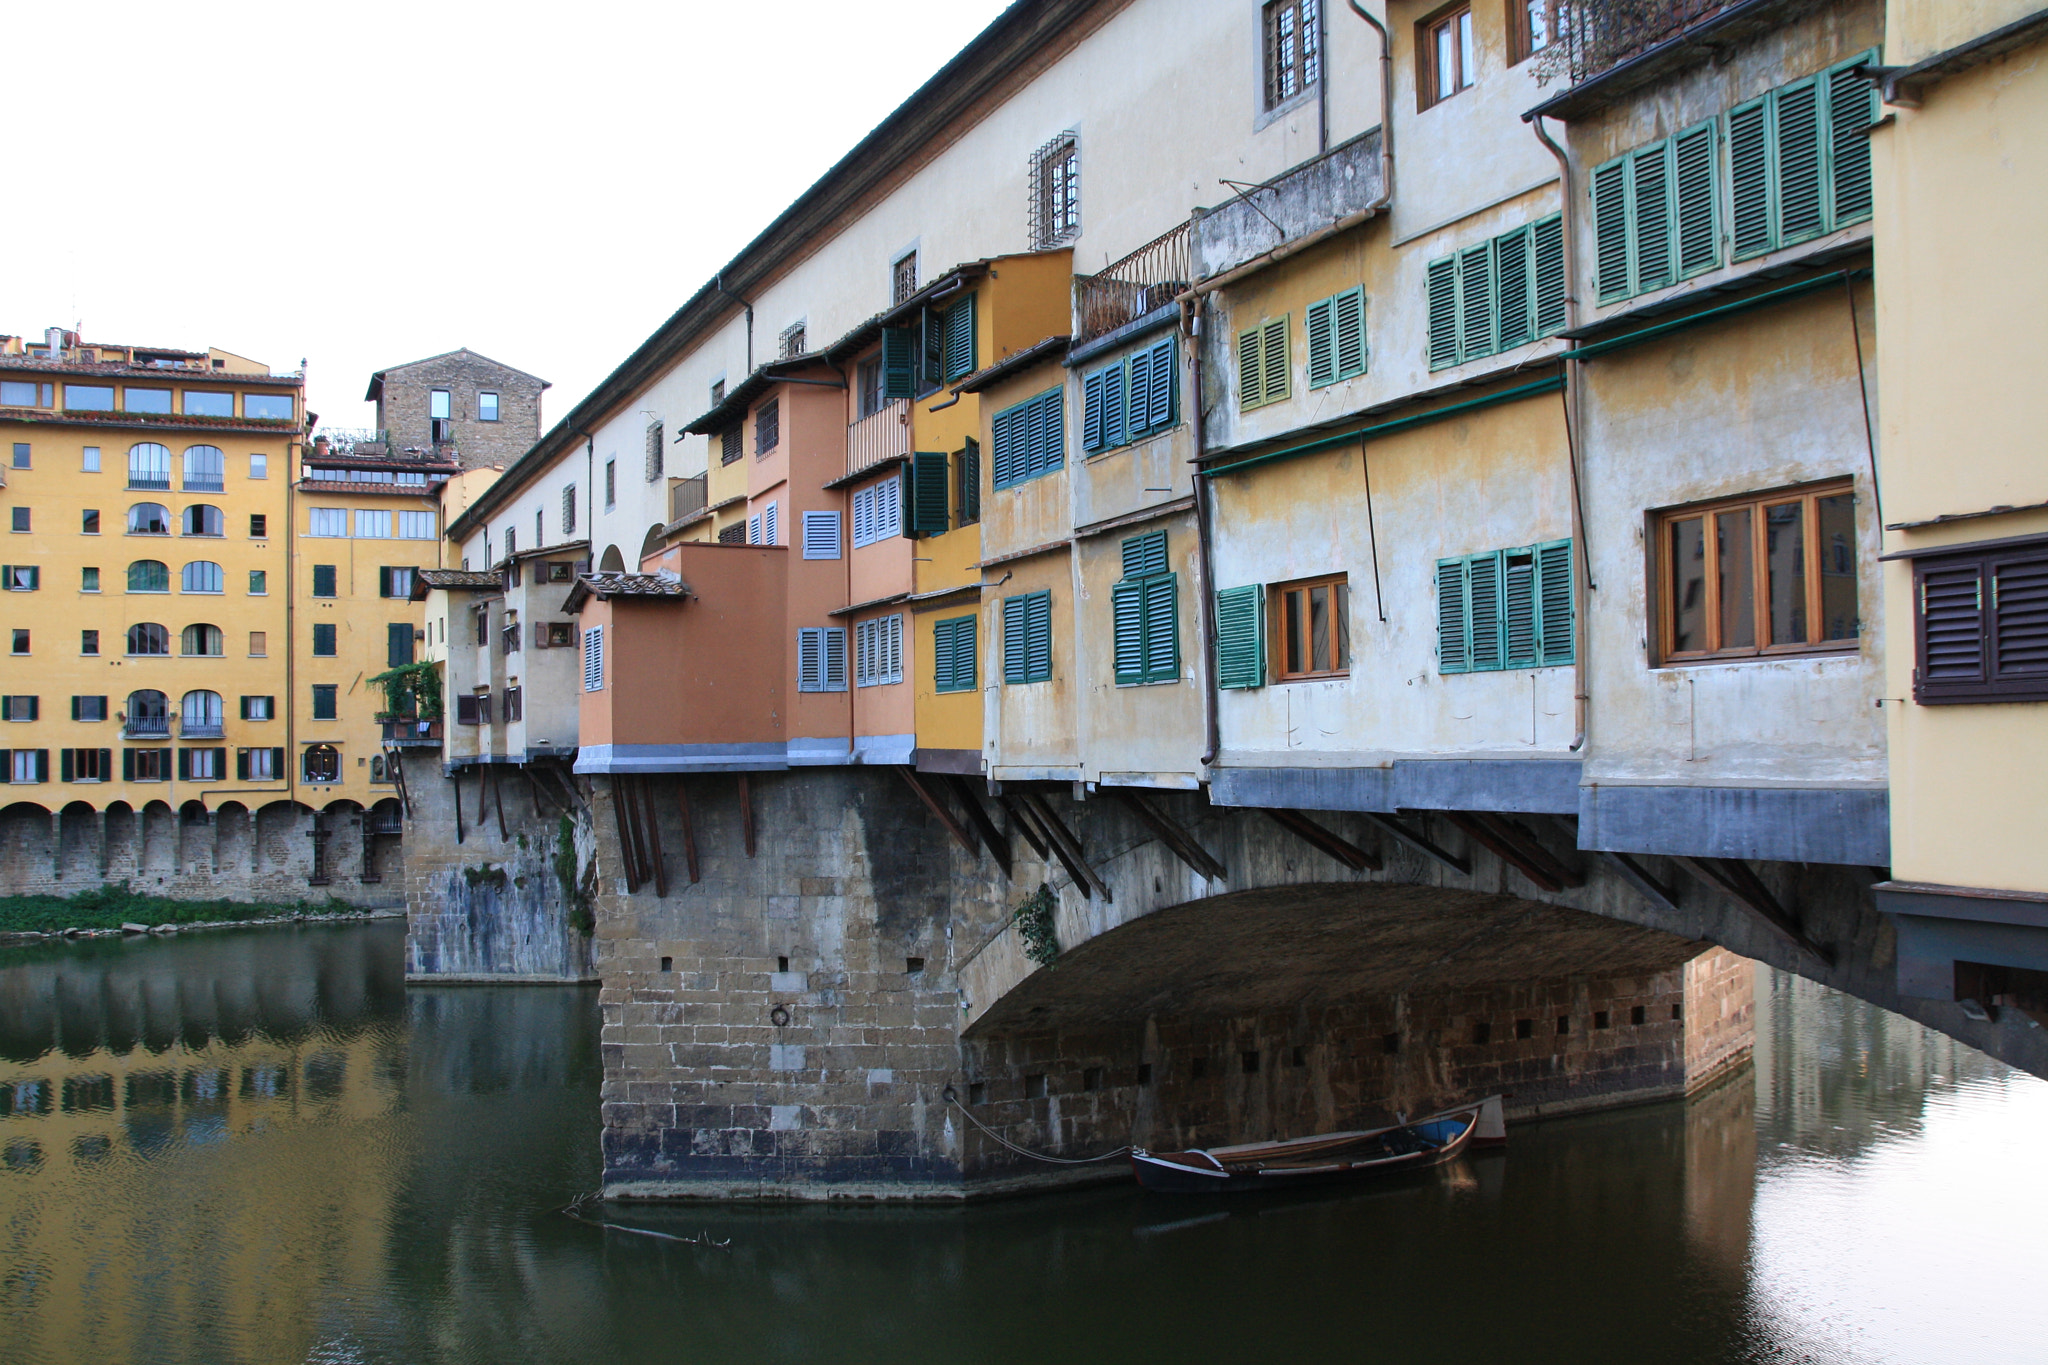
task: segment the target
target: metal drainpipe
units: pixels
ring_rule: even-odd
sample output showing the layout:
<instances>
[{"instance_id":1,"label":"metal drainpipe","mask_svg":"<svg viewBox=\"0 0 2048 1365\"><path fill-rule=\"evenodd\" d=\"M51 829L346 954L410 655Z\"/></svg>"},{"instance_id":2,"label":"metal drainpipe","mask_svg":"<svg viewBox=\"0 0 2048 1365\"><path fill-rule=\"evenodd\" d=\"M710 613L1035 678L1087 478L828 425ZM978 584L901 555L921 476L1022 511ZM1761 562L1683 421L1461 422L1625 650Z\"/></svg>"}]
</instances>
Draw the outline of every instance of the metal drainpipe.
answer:
<instances>
[{"instance_id":1,"label":"metal drainpipe","mask_svg":"<svg viewBox=\"0 0 2048 1365\"><path fill-rule=\"evenodd\" d=\"M1380 77L1382 197L1369 207L1376 211L1384 208L1391 202L1394 184L1394 144L1392 118L1392 67L1389 35L1383 23L1374 17L1356 0L1347 0L1352 10L1376 31L1380 44Z\"/></svg>"},{"instance_id":2,"label":"metal drainpipe","mask_svg":"<svg viewBox=\"0 0 2048 1365\"><path fill-rule=\"evenodd\" d=\"M1193 476L1202 637L1200 655L1206 748L1199 762L1205 771L1216 761L1220 748L1219 702L1213 644L1216 629L1211 546L1208 478L1201 461L1205 448L1206 426L1203 405L1202 364L1202 320L1206 304L1205 296L1197 294L1186 312L1192 392Z\"/></svg>"},{"instance_id":3,"label":"metal drainpipe","mask_svg":"<svg viewBox=\"0 0 2048 1365\"><path fill-rule=\"evenodd\" d=\"M1574 684L1575 735L1568 751L1578 753L1587 743L1590 714L1589 675L1587 663L1589 594L1593 586L1580 497L1575 496L1572 505L1573 530L1584 571L1583 578L1574 581L1578 609L1575 613ZM1567 153L1548 135L1540 116L1529 120L1533 131L1559 163L1561 182L1561 222L1568 330L1576 330L1580 319L1574 226L1575 201L1571 165ZM1566 361L1566 394L1568 455L1576 494L1584 452L1583 391L1583 361Z\"/></svg>"},{"instance_id":4,"label":"metal drainpipe","mask_svg":"<svg viewBox=\"0 0 2048 1365\"><path fill-rule=\"evenodd\" d=\"M746 375L750 376L753 372L753 352L754 310L751 303L729 290L723 284L721 271L714 278L714 289L740 304L744 310L746 341Z\"/></svg>"},{"instance_id":5,"label":"metal drainpipe","mask_svg":"<svg viewBox=\"0 0 2048 1365\"><path fill-rule=\"evenodd\" d=\"M1325 7L1319 4L1316 9L1317 35L1317 48L1320 66L1318 77L1318 156L1324 155L1328 152L1329 140L1328 96L1330 81L1330 56L1328 48L1328 34L1327 13Z\"/></svg>"}]
</instances>

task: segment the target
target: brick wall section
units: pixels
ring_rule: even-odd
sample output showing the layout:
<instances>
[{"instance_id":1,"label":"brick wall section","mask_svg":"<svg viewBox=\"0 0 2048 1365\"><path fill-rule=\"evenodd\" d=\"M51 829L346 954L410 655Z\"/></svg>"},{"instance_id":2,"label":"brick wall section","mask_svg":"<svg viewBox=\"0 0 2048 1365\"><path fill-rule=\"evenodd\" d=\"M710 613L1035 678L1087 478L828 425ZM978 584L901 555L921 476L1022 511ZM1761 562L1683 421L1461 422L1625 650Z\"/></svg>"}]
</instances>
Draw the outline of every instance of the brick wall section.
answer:
<instances>
[{"instance_id":1,"label":"brick wall section","mask_svg":"<svg viewBox=\"0 0 2048 1365\"><path fill-rule=\"evenodd\" d=\"M1686 1014L1685 1059L1689 1090L1697 1090L1713 1083L1750 1059L1754 1037L1754 962L1717 947L1695 957L1684 966Z\"/></svg>"},{"instance_id":2,"label":"brick wall section","mask_svg":"<svg viewBox=\"0 0 2048 1365\"><path fill-rule=\"evenodd\" d=\"M429 395L433 389L450 391L456 455L464 468L510 465L538 441L544 381L463 349L449 354L385 369L377 420L396 450L433 448ZM500 415L496 423L477 420L477 393L495 391L500 397Z\"/></svg>"}]
</instances>

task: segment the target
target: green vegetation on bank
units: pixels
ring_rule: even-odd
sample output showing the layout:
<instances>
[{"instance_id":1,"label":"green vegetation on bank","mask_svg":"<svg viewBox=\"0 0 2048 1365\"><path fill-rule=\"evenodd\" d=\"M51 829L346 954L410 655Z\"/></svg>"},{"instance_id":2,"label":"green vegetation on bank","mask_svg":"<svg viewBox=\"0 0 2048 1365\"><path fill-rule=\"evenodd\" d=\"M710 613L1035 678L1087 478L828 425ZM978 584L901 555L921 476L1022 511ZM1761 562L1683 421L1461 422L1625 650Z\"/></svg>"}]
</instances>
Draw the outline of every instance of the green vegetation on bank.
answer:
<instances>
[{"instance_id":1,"label":"green vegetation on bank","mask_svg":"<svg viewBox=\"0 0 2048 1365\"><path fill-rule=\"evenodd\" d=\"M69 898L47 895L0 897L0 932L54 931L72 927L84 929L117 928L124 923L159 924L186 924L282 917L297 914L327 914L352 912L356 908L338 899L284 904L243 902L228 900L179 900L133 893L126 883L106 885Z\"/></svg>"}]
</instances>

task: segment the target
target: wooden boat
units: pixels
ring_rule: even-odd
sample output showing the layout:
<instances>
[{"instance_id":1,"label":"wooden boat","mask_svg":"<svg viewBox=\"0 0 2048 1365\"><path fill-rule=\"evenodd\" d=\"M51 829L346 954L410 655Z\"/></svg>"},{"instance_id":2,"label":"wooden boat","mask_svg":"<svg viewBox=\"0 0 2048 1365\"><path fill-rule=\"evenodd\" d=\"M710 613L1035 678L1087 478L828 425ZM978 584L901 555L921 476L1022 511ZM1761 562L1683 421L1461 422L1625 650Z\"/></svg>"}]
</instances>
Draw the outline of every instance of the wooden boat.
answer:
<instances>
[{"instance_id":1,"label":"wooden boat","mask_svg":"<svg viewBox=\"0 0 2048 1365\"><path fill-rule=\"evenodd\" d=\"M1148 1190L1175 1193L1225 1193L1290 1189L1312 1184L1359 1179L1429 1167L1453 1159L1469 1146L1504 1142L1500 1097L1495 1096L1448 1109L1421 1119L1374 1129L1316 1135L1292 1140L1170 1152L1134 1149L1131 1156L1137 1181Z\"/></svg>"}]
</instances>

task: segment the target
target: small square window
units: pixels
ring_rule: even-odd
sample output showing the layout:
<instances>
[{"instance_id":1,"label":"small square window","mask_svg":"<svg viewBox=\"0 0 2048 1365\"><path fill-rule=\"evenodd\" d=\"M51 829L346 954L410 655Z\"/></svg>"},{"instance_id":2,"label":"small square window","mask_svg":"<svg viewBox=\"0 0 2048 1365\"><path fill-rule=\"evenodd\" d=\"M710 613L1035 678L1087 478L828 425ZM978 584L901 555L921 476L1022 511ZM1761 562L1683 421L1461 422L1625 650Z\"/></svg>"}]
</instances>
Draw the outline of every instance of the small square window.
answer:
<instances>
[{"instance_id":1,"label":"small square window","mask_svg":"<svg viewBox=\"0 0 2048 1365\"><path fill-rule=\"evenodd\" d=\"M100 534L100 512L96 509L84 509L82 513L82 534L93 535Z\"/></svg>"},{"instance_id":2,"label":"small square window","mask_svg":"<svg viewBox=\"0 0 2048 1365\"><path fill-rule=\"evenodd\" d=\"M23 533L31 531L31 509L23 506L16 506L11 509L11 528L14 532Z\"/></svg>"},{"instance_id":3,"label":"small square window","mask_svg":"<svg viewBox=\"0 0 2048 1365\"><path fill-rule=\"evenodd\" d=\"M100 570L96 567L88 566L81 569L81 592L97 593L101 591Z\"/></svg>"},{"instance_id":4,"label":"small square window","mask_svg":"<svg viewBox=\"0 0 2048 1365\"><path fill-rule=\"evenodd\" d=\"M17 442L12 444L12 467L18 469L26 469L31 468L31 444L26 442Z\"/></svg>"},{"instance_id":5,"label":"small square window","mask_svg":"<svg viewBox=\"0 0 2048 1365\"><path fill-rule=\"evenodd\" d=\"M249 635L249 657L265 657L267 653L267 632L261 631L251 631Z\"/></svg>"},{"instance_id":6,"label":"small square window","mask_svg":"<svg viewBox=\"0 0 2048 1365\"><path fill-rule=\"evenodd\" d=\"M250 537L260 539L267 538L267 514L250 514Z\"/></svg>"},{"instance_id":7,"label":"small square window","mask_svg":"<svg viewBox=\"0 0 2048 1365\"><path fill-rule=\"evenodd\" d=\"M451 417L451 392L444 389L435 389L430 391L429 415L431 419L446 420Z\"/></svg>"},{"instance_id":8,"label":"small square window","mask_svg":"<svg viewBox=\"0 0 2048 1365\"><path fill-rule=\"evenodd\" d=\"M249 474L250 479L267 479L267 467L268 459L267 454L254 453L249 456L250 465Z\"/></svg>"},{"instance_id":9,"label":"small square window","mask_svg":"<svg viewBox=\"0 0 2048 1365\"><path fill-rule=\"evenodd\" d=\"M30 643L30 631L25 629L14 629L12 633L12 653L16 655L26 655L31 652Z\"/></svg>"},{"instance_id":10,"label":"small square window","mask_svg":"<svg viewBox=\"0 0 2048 1365\"><path fill-rule=\"evenodd\" d=\"M82 465L82 472L101 472L101 448L96 446L87 446L83 448Z\"/></svg>"},{"instance_id":11,"label":"small square window","mask_svg":"<svg viewBox=\"0 0 2048 1365\"><path fill-rule=\"evenodd\" d=\"M81 630L81 645L80 654L88 656L97 656L100 652L100 645L99 630Z\"/></svg>"},{"instance_id":12,"label":"small square window","mask_svg":"<svg viewBox=\"0 0 2048 1365\"><path fill-rule=\"evenodd\" d=\"M250 570L249 575L248 591L249 595L267 595L267 570Z\"/></svg>"},{"instance_id":13,"label":"small square window","mask_svg":"<svg viewBox=\"0 0 2048 1365\"><path fill-rule=\"evenodd\" d=\"M495 422L500 419L500 399L498 394L493 392L479 392L477 408L478 421Z\"/></svg>"}]
</instances>

